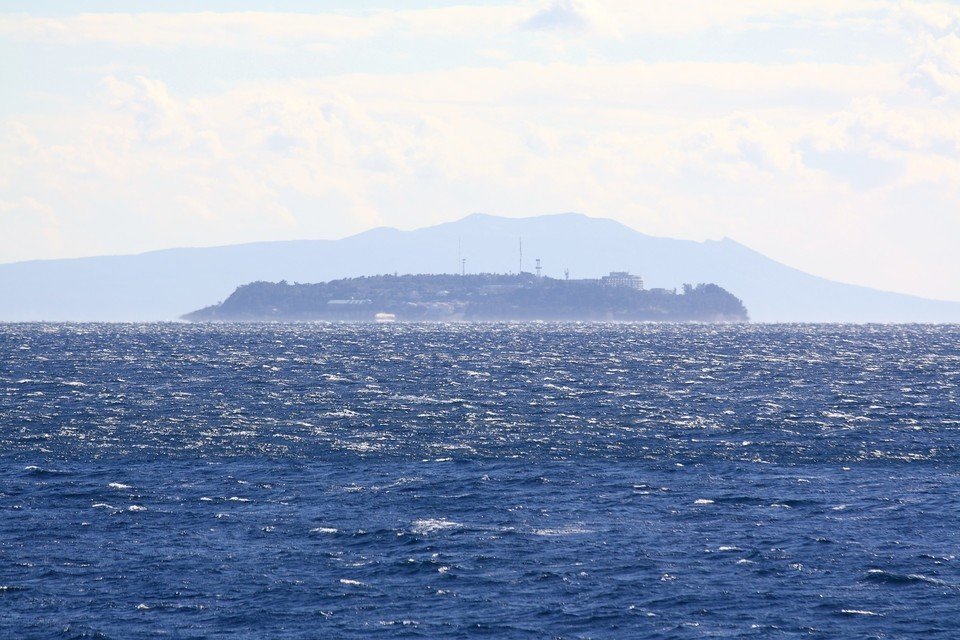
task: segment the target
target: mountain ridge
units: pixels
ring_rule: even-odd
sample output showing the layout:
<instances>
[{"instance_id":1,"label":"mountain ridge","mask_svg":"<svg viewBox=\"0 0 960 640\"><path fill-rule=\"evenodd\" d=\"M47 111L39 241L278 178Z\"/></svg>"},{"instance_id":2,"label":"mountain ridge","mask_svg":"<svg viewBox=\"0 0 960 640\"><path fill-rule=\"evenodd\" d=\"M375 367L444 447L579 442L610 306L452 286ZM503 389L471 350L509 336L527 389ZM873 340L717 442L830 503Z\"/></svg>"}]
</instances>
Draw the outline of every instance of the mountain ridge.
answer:
<instances>
[{"instance_id":1,"label":"mountain ridge","mask_svg":"<svg viewBox=\"0 0 960 640\"><path fill-rule=\"evenodd\" d=\"M934 300L832 281L775 261L733 239L694 241L648 235L611 219L588 217L578 212L517 218L472 214L458 220L412 230L378 227L336 240L286 240L203 247L178 247L133 254L30 261L0 264L0 321L142 321L173 320L187 312L226 298L236 287L254 281L320 282L346 277L395 273L458 273L465 257L467 273L515 273L521 270L519 238L523 244L523 271L532 271L536 257L541 259L545 274L560 278L568 269L574 278L596 278L610 271L629 271L642 275L650 287L676 288L685 283L715 282L743 300L755 321L848 322L960 322L960 303Z\"/></svg>"}]
</instances>

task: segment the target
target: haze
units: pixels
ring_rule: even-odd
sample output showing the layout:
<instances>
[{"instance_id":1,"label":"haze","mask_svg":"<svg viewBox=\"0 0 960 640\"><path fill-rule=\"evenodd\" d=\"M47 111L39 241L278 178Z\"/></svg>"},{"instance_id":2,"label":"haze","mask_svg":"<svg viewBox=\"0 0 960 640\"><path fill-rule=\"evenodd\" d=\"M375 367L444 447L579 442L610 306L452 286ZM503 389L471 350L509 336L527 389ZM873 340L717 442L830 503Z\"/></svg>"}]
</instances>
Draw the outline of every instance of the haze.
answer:
<instances>
[{"instance_id":1,"label":"haze","mask_svg":"<svg viewBox=\"0 0 960 640\"><path fill-rule=\"evenodd\" d=\"M382 225L411 229L461 218L474 211L513 217L572 211L616 220L647 234L697 240L730 237L788 265L831 279L930 297L960 301L960 214L960 6L952 3L812 0L549 1L504 3L410 2L385 10L367 1L271 2L269 12L250 2L91 2L62 2L0 3L0 262L284 239L336 238Z\"/></svg>"}]
</instances>

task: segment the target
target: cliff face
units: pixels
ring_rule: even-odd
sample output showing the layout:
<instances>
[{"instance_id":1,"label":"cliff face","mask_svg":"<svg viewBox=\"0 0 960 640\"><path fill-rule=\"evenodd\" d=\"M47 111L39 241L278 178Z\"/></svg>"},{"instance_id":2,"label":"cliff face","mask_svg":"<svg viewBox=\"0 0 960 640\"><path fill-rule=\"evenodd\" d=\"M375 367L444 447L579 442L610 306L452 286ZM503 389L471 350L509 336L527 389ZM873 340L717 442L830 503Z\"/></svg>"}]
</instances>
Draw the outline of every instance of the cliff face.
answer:
<instances>
[{"instance_id":1,"label":"cliff face","mask_svg":"<svg viewBox=\"0 0 960 640\"><path fill-rule=\"evenodd\" d=\"M748 320L747 310L738 298L715 284L686 285L681 293L660 289L641 291L625 287L605 286L595 280L563 280L536 277L530 274L512 275L479 274L462 276L438 275L378 276L344 279L318 284L299 284L256 282L241 286L223 302L185 315L184 319L197 322L224 321L286 321L337 320L370 321L379 313L395 314L397 320L413 321L440 320L672 321L741 322Z\"/></svg>"}]
</instances>

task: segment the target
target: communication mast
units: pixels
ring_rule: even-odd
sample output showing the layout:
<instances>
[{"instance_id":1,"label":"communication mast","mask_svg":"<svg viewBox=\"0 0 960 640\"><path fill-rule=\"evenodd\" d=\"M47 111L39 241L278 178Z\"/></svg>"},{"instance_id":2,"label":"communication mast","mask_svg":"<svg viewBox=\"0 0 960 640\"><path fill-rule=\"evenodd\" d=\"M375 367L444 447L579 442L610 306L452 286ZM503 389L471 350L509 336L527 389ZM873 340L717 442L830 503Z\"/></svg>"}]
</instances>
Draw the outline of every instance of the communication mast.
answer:
<instances>
[{"instance_id":1,"label":"communication mast","mask_svg":"<svg viewBox=\"0 0 960 640\"><path fill-rule=\"evenodd\" d=\"M567 268L565 268L564 272L565 280L569 280L569 269Z\"/></svg>"},{"instance_id":2,"label":"communication mast","mask_svg":"<svg viewBox=\"0 0 960 640\"><path fill-rule=\"evenodd\" d=\"M461 261L461 275L464 276L465 274L465 270L466 258L462 258Z\"/></svg>"},{"instance_id":3,"label":"communication mast","mask_svg":"<svg viewBox=\"0 0 960 640\"><path fill-rule=\"evenodd\" d=\"M536 258L536 274L537 278L542 278L541 262L540 258Z\"/></svg>"}]
</instances>

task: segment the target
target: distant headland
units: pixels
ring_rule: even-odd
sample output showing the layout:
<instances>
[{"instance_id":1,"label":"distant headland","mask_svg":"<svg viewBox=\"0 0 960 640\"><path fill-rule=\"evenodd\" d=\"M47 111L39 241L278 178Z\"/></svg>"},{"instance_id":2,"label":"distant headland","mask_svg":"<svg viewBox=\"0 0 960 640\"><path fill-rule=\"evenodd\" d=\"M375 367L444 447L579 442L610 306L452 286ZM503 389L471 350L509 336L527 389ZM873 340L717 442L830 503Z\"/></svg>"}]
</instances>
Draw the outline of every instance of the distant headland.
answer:
<instances>
[{"instance_id":1,"label":"distant headland","mask_svg":"<svg viewBox=\"0 0 960 640\"><path fill-rule=\"evenodd\" d=\"M614 272L599 279L557 279L528 273L512 274L463 274L382 275L341 279L315 284L256 282L240 286L223 302L184 315L183 319L195 322L322 321L648 321L675 322L747 322L748 313L741 300L716 284L684 285L681 291L662 289L645 289L641 277L625 272Z\"/></svg>"}]
</instances>

